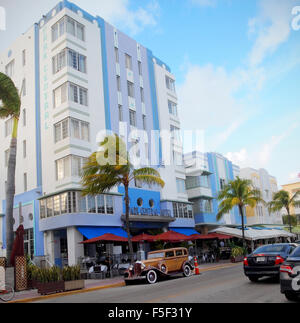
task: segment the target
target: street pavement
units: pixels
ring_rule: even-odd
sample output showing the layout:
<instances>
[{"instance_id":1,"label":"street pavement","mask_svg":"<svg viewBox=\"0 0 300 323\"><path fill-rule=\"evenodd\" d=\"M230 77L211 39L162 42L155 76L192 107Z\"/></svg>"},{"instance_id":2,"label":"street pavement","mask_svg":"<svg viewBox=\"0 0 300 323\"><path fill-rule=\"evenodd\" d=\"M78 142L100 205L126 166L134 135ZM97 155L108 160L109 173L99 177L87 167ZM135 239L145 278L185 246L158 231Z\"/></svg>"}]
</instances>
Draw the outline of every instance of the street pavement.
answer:
<instances>
[{"instance_id":1,"label":"street pavement","mask_svg":"<svg viewBox=\"0 0 300 323\"><path fill-rule=\"evenodd\" d=\"M140 284L136 285L90 292L82 294L70 295L63 297L41 300L40 303L120 303L222 303L286 303L287 301L284 296L280 292L280 284L270 279L264 279L257 283L252 283L244 276L242 264L238 264L233 266L227 267L212 268L202 272L201 276L194 276L187 278L180 276L160 282L154 285Z\"/></svg>"}]
</instances>

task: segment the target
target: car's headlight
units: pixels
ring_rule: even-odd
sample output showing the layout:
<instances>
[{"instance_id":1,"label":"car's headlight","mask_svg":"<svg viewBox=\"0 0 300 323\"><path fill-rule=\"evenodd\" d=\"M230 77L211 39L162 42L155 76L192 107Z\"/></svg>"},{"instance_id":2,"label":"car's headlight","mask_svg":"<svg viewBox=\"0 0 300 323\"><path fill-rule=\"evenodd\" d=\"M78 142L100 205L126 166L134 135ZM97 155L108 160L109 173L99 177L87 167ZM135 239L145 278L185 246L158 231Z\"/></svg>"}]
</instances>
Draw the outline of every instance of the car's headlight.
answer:
<instances>
[{"instance_id":1,"label":"car's headlight","mask_svg":"<svg viewBox=\"0 0 300 323\"><path fill-rule=\"evenodd\" d=\"M129 268L129 271L132 271L134 268L132 264Z\"/></svg>"},{"instance_id":2,"label":"car's headlight","mask_svg":"<svg viewBox=\"0 0 300 323\"><path fill-rule=\"evenodd\" d=\"M146 267L146 265L145 264L141 262L141 268L143 271Z\"/></svg>"}]
</instances>

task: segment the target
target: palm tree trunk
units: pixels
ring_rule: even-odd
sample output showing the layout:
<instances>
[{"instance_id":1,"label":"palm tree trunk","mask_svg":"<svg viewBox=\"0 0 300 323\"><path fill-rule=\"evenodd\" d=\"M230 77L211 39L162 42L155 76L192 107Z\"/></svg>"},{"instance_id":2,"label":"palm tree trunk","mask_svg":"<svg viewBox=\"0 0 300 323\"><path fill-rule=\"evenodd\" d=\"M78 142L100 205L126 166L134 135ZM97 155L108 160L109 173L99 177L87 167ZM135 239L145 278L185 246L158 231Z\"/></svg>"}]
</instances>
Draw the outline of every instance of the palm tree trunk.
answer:
<instances>
[{"instance_id":1,"label":"palm tree trunk","mask_svg":"<svg viewBox=\"0 0 300 323\"><path fill-rule=\"evenodd\" d=\"M290 233L292 233L292 224L290 210L288 206L287 208L288 217L289 225Z\"/></svg>"},{"instance_id":2,"label":"palm tree trunk","mask_svg":"<svg viewBox=\"0 0 300 323\"><path fill-rule=\"evenodd\" d=\"M6 199L6 215L5 213L6 219L6 251L7 263L9 267L11 264L10 259L13 246L14 239L13 220L13 211L15 191L15 173L16 167L17 145L17 137L18 121L15 117L14 122L14 127L10 147L7 176Z\"/></svg>"},{"instance_id":3,"label":"palm tree trunk","mask_svg":"<svg viewBox=\"0 0 300 323\"><path fill-rule=\"evenodd\" d=\"M131 265L134 261L133 254L133 247L131 237L130 229L129 212L129 189L128 184L125 184L125 199L126 217L126 222L125 220L126 226L126 230L128 237L128 241L130 256L130 261Z\"/></svg>"},{"instance_id":4,"label":"palm tree trunk","mask_svg":"<svg viewBox=\"0 0 300 323\"><path fill-rule=\"evenodd\" d=\"M239 209L242 222L242 229L243 245L244 250L246 247L245 230L244 216L243 211L243 206L239 205Z\"/></svg>"}]
</instances>

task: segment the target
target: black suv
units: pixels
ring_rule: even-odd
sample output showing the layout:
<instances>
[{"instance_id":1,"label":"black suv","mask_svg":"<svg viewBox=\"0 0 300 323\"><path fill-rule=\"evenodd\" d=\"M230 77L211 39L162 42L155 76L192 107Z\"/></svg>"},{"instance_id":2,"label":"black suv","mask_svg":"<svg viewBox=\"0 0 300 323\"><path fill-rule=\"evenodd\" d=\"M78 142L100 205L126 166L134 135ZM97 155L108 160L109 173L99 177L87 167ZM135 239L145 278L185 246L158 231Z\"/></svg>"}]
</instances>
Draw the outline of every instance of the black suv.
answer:
<instances>
[{"instance_id":1,"label":"black suv","mask_svg":"<svg viewBox=\"0 0 300 323\"><path fill-rule=\"evenodd\" d=\"M244 259L244 272L247 277L253 282L257 282L260 278L265 277L273 277L279 279L280 273L280 267L285 261L288 257L299 245L292 243L287 243L285 244L275 244L263 246L257 249L251 254Z\"/></svg>"},{"instance_id":2,"label":"black suv","mask_svg":"<svg viewBox=\"0 0 300 323\"><path fill-rule=\"evenodd\" d=\"M285 295L288 300L293 301L300 301L300 247L298 247L288 258L285 263L281 266L280 271L280 278L281 292Z\"/></svg>"}]
</instances>

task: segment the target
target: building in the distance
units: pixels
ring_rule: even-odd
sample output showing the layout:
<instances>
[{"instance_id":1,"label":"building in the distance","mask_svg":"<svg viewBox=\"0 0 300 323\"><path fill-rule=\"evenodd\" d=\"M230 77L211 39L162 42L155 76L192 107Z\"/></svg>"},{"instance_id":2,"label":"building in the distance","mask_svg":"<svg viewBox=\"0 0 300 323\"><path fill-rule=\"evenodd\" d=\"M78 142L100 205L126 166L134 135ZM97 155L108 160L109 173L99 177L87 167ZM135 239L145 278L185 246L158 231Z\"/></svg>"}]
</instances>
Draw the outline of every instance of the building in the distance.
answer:
<instances>
[{"instance_id":1,"label":"building in the distance","mask_svg":"<svg viewBox=\"0 0 300 323\"><path fill-rule=\"evenodd\" d=\"M282 185L282 189L288 192L289 192L290 196L291 199L295 194L296 193L300 191L300 181L294 183ZM298 207L296 207L296 208L292 206L290 212L293 215L297 217L298 221L299 224L300 222L300 208ZM287 211L283 209L283 215L287 215ZM300 198L299 196L296 200L296 201L300 200Z\"/></svg>"},{"instance_id":2,"label":"building in the distance","mask_svg":"<svg viewBox=\"0 0 300 323\"><path fill-rule=\"evenodd\" d=\"M261 193L262 198L267 204L260 203L254 208L246 207L247 221L249 225L282 225L283 223L281 212L270 213L267 203L271 202L273 198L274 193L278 192L278 188L277 181L275 177L270 175L265 169L261 169L257 170L252 168L244 168L240 170L240 178L251 180L254 188L258 189Z\"/></svg>"},{"instance_id":3,"label":"building in the distance","mask_svg":"<svg viewBox=\"0 0 300 323\"><path fill-rule=\"evenodd\" d=\"M236 207L229 213L223 216L221 220L217 220L218 209L219 203L217 199L219 192L231 181L235 180L239 174L240 169L230 161L222 155L217 153L209 153L193 152L184 156L186 171L186 185L189 201L193 203L193 207L196 226L201 232L206 233L210 230L220 226L241 226L242 220L237 207Z\"/></svg>"},{"instance_id":4,"label":"building in the distance","mask_svg":"<svg viewBox=\"0 0 300 323\"><path fill-rule=\"evenodd\" d=\"M130 188L130 219L133 233L137 233L150 229L175 229L182 232L193 232L195 225L192 207L185 189L185 169L174 160L182 160L180 149L179 123L175 79L169 67L153 55L151 51L106 22L100 17L88 13L69 1L63 0L0 55L0 70L12 78L18 88L22 90L22 107L18 135L18 148L16 178L16 191L14 211L14 230L22 223L26 231L25 246L27 253L32 256L47 256L51 263L59 265L66 263L74 264L87 252L80 243L85 239L93 238L106 233L124 235L124 216L123 187L117 188L106 195L82 197L80 191L80 171L87 157L98 148L97 137L100 131L109 130L122 136L130 148L137 143L142 147L136 155L153 158L166 184L163 190L134 183ZM12 131L12 119L0 120L0 196L2 203L0 212L5 213L5 191L10 140ZM172 131L170 163L164 163L162 138L152 135L152 131ZM2 248L5 248L5 226L2 225Z\"/></svg>"}]
</instances>

